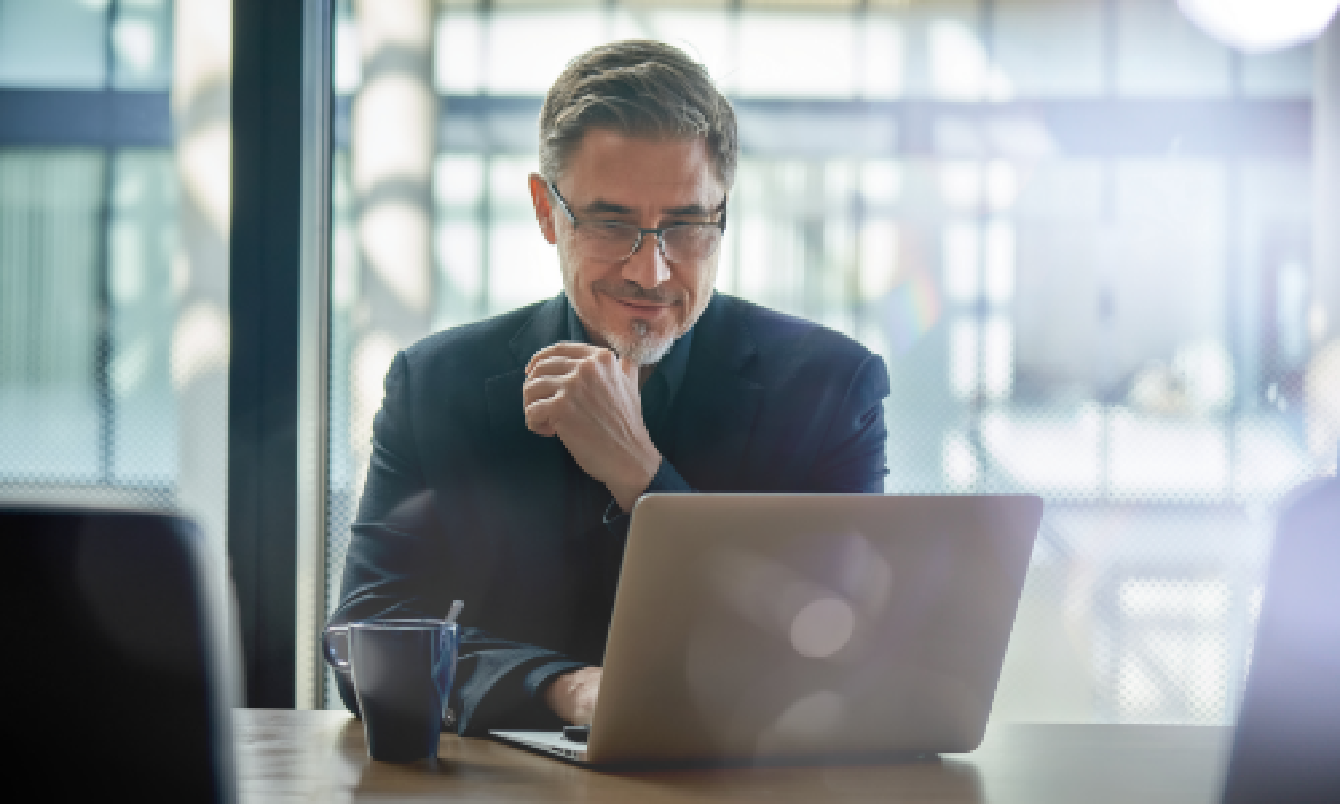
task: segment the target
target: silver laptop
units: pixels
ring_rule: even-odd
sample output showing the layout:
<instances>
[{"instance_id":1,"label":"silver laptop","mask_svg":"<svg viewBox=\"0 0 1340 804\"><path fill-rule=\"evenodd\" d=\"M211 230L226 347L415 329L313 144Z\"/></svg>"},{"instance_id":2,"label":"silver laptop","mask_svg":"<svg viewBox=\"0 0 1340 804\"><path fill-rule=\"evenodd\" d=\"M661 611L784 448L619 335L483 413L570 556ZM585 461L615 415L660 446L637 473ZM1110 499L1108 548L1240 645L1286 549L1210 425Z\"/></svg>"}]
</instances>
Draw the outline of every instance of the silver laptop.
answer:
<instances>
[{"instance_id":1,"label":"silver laptop","mask_svg":"<svg viewBox=\"0 0 1340 804\"><path fill-rule=\"evenodd\" d=\"M585 765L719 764L804 762L971 751L982 739L1042 512L1042 500L1032 496L967 496L675 494L642 497L633 513L609 634L596 712L585 743L547 732L493 731L496 738Z\"/></svg>"}]
</instances>

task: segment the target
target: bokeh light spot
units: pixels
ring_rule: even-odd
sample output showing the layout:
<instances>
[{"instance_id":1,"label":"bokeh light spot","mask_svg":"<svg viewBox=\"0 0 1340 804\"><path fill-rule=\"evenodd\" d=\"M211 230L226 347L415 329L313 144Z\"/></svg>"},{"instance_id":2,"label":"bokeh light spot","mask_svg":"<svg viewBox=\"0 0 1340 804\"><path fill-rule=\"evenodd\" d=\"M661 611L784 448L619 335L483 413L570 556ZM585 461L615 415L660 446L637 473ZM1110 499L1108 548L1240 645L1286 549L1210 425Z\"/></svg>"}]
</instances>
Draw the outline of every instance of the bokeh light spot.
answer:
<instances>
[{"instance_id":1,"label":"bokeh light spot","mask_svg":"<svg viewBox=\"0 0 1340 804\"><path fill-rule=\"evenodd\" d=\"M849 604L837 598L825 597L813 601L802 608L792 621L790 632L792 645L799 654L812 658L823 658L833 655L850 641L855 627L855 615Z\"/></svg>"}]
</instances>

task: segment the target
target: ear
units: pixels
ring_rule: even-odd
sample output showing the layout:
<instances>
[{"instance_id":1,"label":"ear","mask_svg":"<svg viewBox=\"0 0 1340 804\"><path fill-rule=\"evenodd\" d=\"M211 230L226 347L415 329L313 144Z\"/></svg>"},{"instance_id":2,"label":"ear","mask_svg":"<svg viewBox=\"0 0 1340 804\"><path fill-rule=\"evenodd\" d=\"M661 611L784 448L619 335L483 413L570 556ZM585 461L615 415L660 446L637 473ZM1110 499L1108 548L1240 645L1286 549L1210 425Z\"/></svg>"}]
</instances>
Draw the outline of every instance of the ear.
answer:
<instances>
[{"instance_id":1,"label":"ear","mask_svg":"<svg viewBox=\"0 0 1340 804\"><path fill-rule=\"evenodd\" d=\"M557 240L557 234L554 221L554 212L552 200L546 181L537 173L531 173L528 178L530 193L537 221L544 237L549 244L555 244Z\"/></svg>"}]
</instances>

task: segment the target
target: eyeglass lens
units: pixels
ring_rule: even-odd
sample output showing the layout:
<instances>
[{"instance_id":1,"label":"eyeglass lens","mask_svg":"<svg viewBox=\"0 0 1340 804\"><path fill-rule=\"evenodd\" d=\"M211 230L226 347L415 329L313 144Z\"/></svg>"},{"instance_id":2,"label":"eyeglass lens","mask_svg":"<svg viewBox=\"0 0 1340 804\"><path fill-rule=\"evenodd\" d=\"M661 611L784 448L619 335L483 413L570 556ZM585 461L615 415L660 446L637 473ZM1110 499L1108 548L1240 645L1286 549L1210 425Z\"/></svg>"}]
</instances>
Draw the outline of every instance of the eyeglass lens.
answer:
<instances>
[{"instance_id":1,"label":"eyeglass lens","mask_svg":"<svg viewBox=\"0 0 1340 804\"><path fill-rule=\"evenodd\" d=\"M603 261L620 261L632 255L635 248L656 247L656 235L648 233L642 235L642 243L638 242L639 228L626 224L610 222L586 224L576 230L581 246L590 258ZM699 262L708 259L714 252L721 238L721 230L715 225L679 225L665 228L661 239L665 257L669 262L684 263Z\"/></svg>"}]
</instances>

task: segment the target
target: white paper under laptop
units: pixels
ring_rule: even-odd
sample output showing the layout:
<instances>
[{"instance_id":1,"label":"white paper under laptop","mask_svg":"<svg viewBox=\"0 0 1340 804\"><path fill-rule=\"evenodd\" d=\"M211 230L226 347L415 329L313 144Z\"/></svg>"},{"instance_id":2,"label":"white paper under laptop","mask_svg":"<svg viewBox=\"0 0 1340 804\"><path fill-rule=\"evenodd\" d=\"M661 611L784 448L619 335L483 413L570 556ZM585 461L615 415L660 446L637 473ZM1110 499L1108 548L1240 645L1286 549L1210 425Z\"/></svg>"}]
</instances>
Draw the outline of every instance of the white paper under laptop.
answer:
<instances>
[{"instance_id":1,"label":"white paper under laptop","mask_svg":"<svg viewBox=\"0 0 1340 804\"><path fill-rule=\"evenodd\" d=\"M1033 496L729 495L646 495L634 510L607 646L597 709L587 744L566 740L558 733L494 731L494 737L572 761L601 765L712 762L775 762L971 751L982 739L1042 512L1042 501Z\"/></svg>"}]
</instances>

